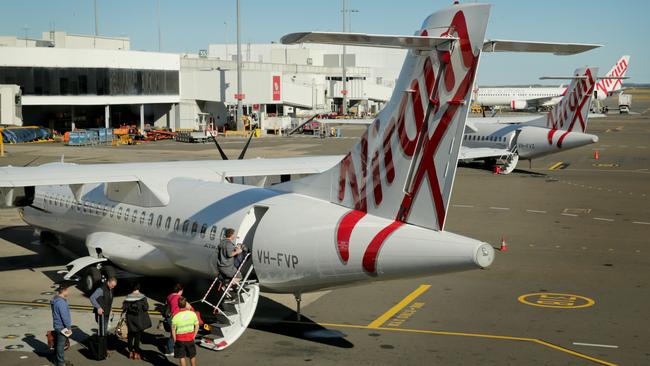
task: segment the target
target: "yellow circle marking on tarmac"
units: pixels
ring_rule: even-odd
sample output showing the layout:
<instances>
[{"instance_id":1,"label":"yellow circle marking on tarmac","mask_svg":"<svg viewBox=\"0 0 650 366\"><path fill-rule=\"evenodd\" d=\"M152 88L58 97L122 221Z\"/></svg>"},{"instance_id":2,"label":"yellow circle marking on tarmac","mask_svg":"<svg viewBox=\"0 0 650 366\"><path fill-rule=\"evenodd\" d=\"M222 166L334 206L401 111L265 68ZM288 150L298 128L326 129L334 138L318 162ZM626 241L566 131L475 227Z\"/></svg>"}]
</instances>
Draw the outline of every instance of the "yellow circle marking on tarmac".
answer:
<instances>
[{"instance_id":1,"label":"yellow circle marking on tarmac","mask_svg":"<svg viewBox=\"0 0 650 366\"><path fill-rule=\"evenodd\" d=\"M535 293L525 294L518 297L518 301L524 304L539 307L552 308L569 309L584 308L592 306L596 303L594 300L586 297L573 294L551 293L543 292L545 293Z\"/></svg>"}]
</instances>

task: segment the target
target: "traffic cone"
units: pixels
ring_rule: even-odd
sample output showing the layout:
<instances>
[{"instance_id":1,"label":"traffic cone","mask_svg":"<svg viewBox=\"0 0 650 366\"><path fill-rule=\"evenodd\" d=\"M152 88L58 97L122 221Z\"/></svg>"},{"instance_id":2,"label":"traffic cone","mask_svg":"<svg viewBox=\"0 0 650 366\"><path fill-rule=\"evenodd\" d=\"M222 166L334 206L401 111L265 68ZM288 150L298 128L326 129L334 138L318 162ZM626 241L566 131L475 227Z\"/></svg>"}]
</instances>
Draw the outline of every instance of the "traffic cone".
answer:
<instances>
[{"instance_id":1,"label":"traffic cone","mask_svg":"<svg viewBox=\"0 0 650 366\"><path fill-rule=\"evenodd\" d=\"M502 237L501 240L501 245L499 249L501 251L507 251L508 248L507 247L506 241L504 237Z\"/></svg>"},{"instance_id":2,"label":"traffic cone","mask_svg":"<svg viewBox=\"0 0 650 366\"><path fill-rule=\"evenodd\" d=\"M597 150L595 150L594 155L594 160L599 160L599 151Z\"/></svg>"}]
</instances>

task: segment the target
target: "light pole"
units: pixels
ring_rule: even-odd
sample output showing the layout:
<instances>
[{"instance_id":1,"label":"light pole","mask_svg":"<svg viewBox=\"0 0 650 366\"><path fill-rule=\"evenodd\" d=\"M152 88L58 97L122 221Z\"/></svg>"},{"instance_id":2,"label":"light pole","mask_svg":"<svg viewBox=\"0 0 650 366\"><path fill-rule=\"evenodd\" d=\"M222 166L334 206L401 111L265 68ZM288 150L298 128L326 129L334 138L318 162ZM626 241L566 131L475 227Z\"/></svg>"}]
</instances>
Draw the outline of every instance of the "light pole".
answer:
<instances>
[{"instance_id":1,"label":"light pole","mask_svg":"<svg viewBox=\"0 0 650 366\"><path fill-rule=\"evenodd\" d=\"M356 9L350 9L346 12L348 12L348 32L352 32L351 23L351 19L352 13L359 13L360 11Z\"/></svg>"},{"instance_id":2,"label":"light pole","mask_svg":"<svg viewBox=\"0 0 650 366\"><path fill-rule=\"evenodd\" d=\"M342 58L341 62L342 68L342 91L341 89L342 97L342 114L347 116L347 90L346 61L346 47L347 46L343 45L342 50ZM342 0L342 24L343 32L346 33L346 0Z\"/></svg>"},{"instance_id":3,"label":"light pole","mask_svg":"<svg viewBox=\"0 0 650 366\"><path fill-rule=\"evenodd\" d=\"M224 22L225 30L224 37L225 43L225 60L228 61L229 61L228 50L228 23L226 22Z\"/></svg>"},{"instance_id":4,"label":"light pole","mask_svg":"<svg viewBox=\"0 0 650 366\"><path fill-rule=\"evenodd\" d=\"M158 52L161 52L162 47L161 34L161 30L160 11L160 0L158 0L157 3L157 22L158 42Z\"/></svg>"},{"instance_id":5,"label":"light pole","mask_svg":"<svg viewBox=\"0 0 650 366\"><path fill-rule=\"evenodd\" d=\"M23 27L24 32L25 46L27 49L28 45L28 32L29 28L26 23Z\"/></svg>"},{"instance_id":6,"label":"light pole","mask_svg":"<svg viewBox=\"0 0 650 366\"><path fill-rule=\"evenodd\" d=\"M93 41L93 47L96 47L96 38L98 35L98 17L97 0L94 0L94 23L95 29Z\"/></svg>"},{"instance_id":7,"label":"light pole","mask_svg":"<svg viewBox=\"0 0 650 366\"><path fill-rule=\"evenodd\" d=\"M240 28L240 0L236 0L236 5L237 27L237 111L236 116L237 130L240 131L244 129L244 126L242 118L243 117L242 96L242 86L241 63L241 51Z\"/></svg>"}]
</instances>

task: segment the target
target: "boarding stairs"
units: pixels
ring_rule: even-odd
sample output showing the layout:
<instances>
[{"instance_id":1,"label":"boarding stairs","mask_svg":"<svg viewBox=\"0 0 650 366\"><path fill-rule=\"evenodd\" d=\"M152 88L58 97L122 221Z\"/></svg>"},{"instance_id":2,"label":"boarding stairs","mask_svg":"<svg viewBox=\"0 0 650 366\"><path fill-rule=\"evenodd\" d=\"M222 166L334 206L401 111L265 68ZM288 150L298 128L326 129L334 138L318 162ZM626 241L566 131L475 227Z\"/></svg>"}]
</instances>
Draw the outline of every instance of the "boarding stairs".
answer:
<instances>
[{"instance_id":1,"label":"boarding stairs","mask_svg":"<svg viewBox=\"0 0 650 366\"><path fill-rule=\"evenodd\" d=\"M252 278L253 266L249 265L245 275L238 281L224 279L220 274L215 278L204 296L200 301L213 309L215 321L205 328L211 332L199 339L199 346L216 351L223 350L235 342L247 328L251 321L255 312L260 293L258 281ZM248 253L237 270L235 278L240 275L251 255ZM215 304L209 300L216 295L217 300Z\"/></svg>"},{"instance_id":2,"label":"boarding stairs","mask_svg":"<svg viewBox=\"0 0 650 366\"><path fill-rule=\"evenodd\" d=\"M516 168L519 159L517 141L521 130L517 130L513 138L510 143L508 151L509 153L502 156L497 159L497 163L501 168L499 172L501 174L510 174Z\"/></svg>"}]
</instances>

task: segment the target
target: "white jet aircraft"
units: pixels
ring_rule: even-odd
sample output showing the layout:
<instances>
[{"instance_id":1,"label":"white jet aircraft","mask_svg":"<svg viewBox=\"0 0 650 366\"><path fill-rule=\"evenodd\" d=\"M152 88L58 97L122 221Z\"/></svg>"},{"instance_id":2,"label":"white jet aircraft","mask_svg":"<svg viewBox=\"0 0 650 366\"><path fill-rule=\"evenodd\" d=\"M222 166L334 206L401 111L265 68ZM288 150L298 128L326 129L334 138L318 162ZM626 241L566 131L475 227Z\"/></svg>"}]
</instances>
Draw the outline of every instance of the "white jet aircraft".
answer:
<instances>
[{"instance_id":1,"label":"white jet aircraft","mask_svg":"<svg viewBox=\"0 0 650 366\"><path fill-rule=\"evenodd\" d=\"M554 108L545 115L475 118L468 118L467 125L459 157L460 161L483 160L492 165L496 163L500 165L502 174L509 174L515 169L520 158L530 160L565 150L571 149L598 142L598 137L594 135L585 133L588 121L591 102L597 82L597 68L582 68L575 71L565 94Z\"/></svg>"},{"instance_id":2,"label":"white jet aircraft","mask_svg":"<svg viewBox=\"0 0 650 366\"><path fill-rule=\"evenodd\" d=\"M483 42L491 6L483 4L463 4L444 9L427 16L416 36L369 36L361 39L352 34L300 33L283 37L284 44L324 38L340 43L369 43L409 49L391 100L352 151L344 156L246 160L80 165L57 162L36 167L0 167L0 187L4 206L20 207L21 218L40 231L43 240L63 246L77 246L89 254L70 263L67 278L81 277L81 287L91 288L98 280L98 266L110 266L145 276L190 276L215 279L215 255L224 228L236 228L238 241L249 247L255 275L249 270L236 288L237 297L229 311L224 310L223 292L213 306L224 326L201 340L203 347L223 350L239 338L253 317L260 290L297 295L310 291L391 279L415 277L488 267L496 255L490 244L444 231L445 222L473 84L482 50L495 44ZM548 52L573 52L594 46L513 42L503 44L516 50L541 48ZM232 183L248 179L264 182L266 176L312 175L267 187ZM201 300L214 304L208 294Z\"/></svg>"},{"instance_id":3,"label":"white jet aircraft","mask_svg":"<svg viewBox=\"0 0 650 366\"><path fill-rule=\"evenodd\" d=\"M544 107L551 107L556 105L562 98L568 89L563 86L556 87L508 87L498 88L488 87L475 89L473 100L475 104L485 107L505 106L515 110L524 110L530 108L540 109ZM626 55L621 57L603 79L598 82L594 91L594 98L601 101L612 95L616 92L622 91L622 80L627 72L629 63L630 56Z\"/></svg>"}]
</instances>

